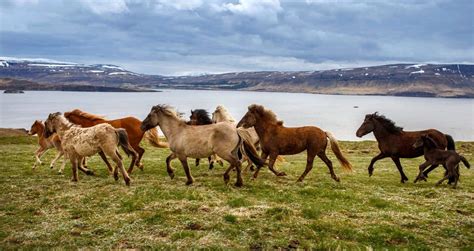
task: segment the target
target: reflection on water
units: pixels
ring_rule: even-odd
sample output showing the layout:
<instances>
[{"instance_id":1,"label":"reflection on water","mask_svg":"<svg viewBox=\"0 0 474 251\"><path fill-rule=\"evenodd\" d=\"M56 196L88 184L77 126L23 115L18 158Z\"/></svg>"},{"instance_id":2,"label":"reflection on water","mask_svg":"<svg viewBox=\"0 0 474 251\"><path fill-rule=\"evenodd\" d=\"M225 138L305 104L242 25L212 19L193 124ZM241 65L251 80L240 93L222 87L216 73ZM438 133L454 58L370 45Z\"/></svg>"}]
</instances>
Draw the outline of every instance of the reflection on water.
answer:
<instances>
[{"instance_id":1,"label":"reflection on water","mask_svg":"<svg viewBox=\"0 0 474 251\"><path fill-rule=\"evenodd\" d=\"M416 98L402 97L368 96L347 96L286 93L226 91L184 90L163 90L163 92L151 93L113 93L81 92L28 91L23 94L0 94L0 127L18 127L29 128L35 119L45 120L49 113L59 111L63 112L78 108L88 112L104 115L111 119L130 115L143 119L154 104L168 104L173 106L188 117L191 109L202 108L212 112L217 105L224 105L238 121L246 111L249 104L256 103L261 104L273 110L284 121L286 126L294 126L313 125L332 132L338 139L347 140L356 140L355 132L363 120L365 114L377 111L392 119L407 130L418 130L428 128L435 128L452 135L457 140L474 140L474 99L466 99ZM371 134L362 139L374 139Z\"/></svg>"}]
</instances>

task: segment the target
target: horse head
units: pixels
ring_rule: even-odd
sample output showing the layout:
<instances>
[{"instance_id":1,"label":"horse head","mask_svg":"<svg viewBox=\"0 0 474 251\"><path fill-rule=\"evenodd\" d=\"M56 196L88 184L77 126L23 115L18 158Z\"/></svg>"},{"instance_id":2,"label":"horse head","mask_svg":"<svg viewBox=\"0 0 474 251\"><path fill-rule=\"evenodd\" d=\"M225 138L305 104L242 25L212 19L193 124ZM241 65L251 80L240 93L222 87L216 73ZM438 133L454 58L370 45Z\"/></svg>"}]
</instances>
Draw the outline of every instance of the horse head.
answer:
<instances>
[{"instance_id":1,"label":"horse head","mask_svg":"<svg viewBox=\"0 0 474 251\"><path fill-rule=\"evenodd\" d=\"M255 125L257 121L258 113L257 108L258 110L257 105L253 104L255 105L250 105L247 112L238 123L236 128L240 127L249 128Z\"/></svg>"},{"instance_id":2,"label":"horse head","mask_svg":"<svg viewBox=\"0 0 474 251\"><path fill-rule=\"evenodd\" d=\"M61 114L60 112L55 112L57 113L50 113L45 123L44 133L45 131L45 137L49 137L56 132L56 128L57 118L62 115Z\"/></svg>"},{"instance_id":3,"label":"horse head","mask_svg":"<svg viewBox=\"0 0 474 251\"><path fill-rule=\"evenodd\" d=\"M31 136L37 134L42 130L44 130L42 123L42 121L40 120L35 120L35 121L32 125L30 129L27 133Z\"/></svg>"},{"instance_id":4,"label":"horse head","mask_svg":"<svg viewBox=\"0 0 474 251\"><path fill-rule=\"evenodd\" d=\"M422 147L433 148L438 148L438 144L436 142L430 135L426 134L427 135L422 135L421 137L417 139L413 145L414 148L418 148L424 146Z\"/></svg>"},{"instance_id":5,"label":"horse head","mask_svg":"<svg viewBox=\"0 0 474 251\"><path fill-rule=\"evenodd\" d=\"M360 138L367 134L371 132L375 129L375 118L374 118L377 114L377 112L373 114L367 114L365 117L364 121L359 128L356 133L356 136Z\"/></svg>"}]
</instances>

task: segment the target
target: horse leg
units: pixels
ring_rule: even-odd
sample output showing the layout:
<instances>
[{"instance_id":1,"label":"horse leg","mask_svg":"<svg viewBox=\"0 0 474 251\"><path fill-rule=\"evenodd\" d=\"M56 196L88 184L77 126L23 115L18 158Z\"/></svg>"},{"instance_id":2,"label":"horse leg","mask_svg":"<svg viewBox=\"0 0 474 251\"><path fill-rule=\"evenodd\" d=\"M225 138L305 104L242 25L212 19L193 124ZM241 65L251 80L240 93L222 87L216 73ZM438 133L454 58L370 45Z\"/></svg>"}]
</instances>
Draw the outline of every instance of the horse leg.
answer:
<instances>
[{"instance_id":1,"label":"horse leg","mask_svg":"<svg viewBox=\"0 0 474 251\"><path fill-rule=\"evenodd\" d=\"M375 162L381 159L388 157L388 156L383 153L380 153L372 159L368 167L369 178L370 177L373 175L374 168L373 166L375 163Z\"/></svg>"},{"instance_id":2,"label":"horse leg","mask_svg":"<svg viewBox=\"0 0 474 251\"><path fill-rule=\"evenodd\" d=\"M195 161L195 166L198 167L200 163L200 159L198 158L196 158Z\"/></svg>"},{"instance_id":3,"label":"horse leg","mask_svg":"<svg viewBox=\"0 0 474 251\"><path fill-rule=\"evenodd\" d=\"M74 157L70 158L72 167L72 177L71 181L76 182L78 181L78 176L77 169L80 159L76 156L72 156Z\"/></svg>"},{"instance_id":4,"label":"horse leg","mask_svg":"<svg viewBox=\"0 0 474 251\"><path fill-rule=\"evenodd\" d=\"M127 186L130 186L130 178L127 172L124 167L121 159L117 153L117 151L116 149L114 150L105 151L103 152L113 160L117 167L114 171L114 176L115 180L118 180L118 170L120 171Z\"/></svg>"},{"instance_id":5,"label":"horse leg","mask_svg":"<svg viewBox=\"0 0 474 251\"><path fill-rule=\"evenodd\" d=\"M331 176L335 181L340 182L340 178L336 175L334 171L332 162L327 156L324 151L323 153L318 154L318 157L327 165L330 172Z\"/></svg>"},{"instance_id":6,"label":"horse leg","mask_svg":"<svg viewBox=\"0 0 474 251\"><path fill-rule=\"evenodd\" d=\"M171 179L173 179L175 175L170 163L171 161L172 160L176 158L176 154L172 153L166 158L166 166L168 174Z\"/></svg>"},{"instance_id":7,"label":"horse leg","mask_svg":"<svg viewBox=\"0 0 474 251\"><path fill-rule=\"evenodd\" d=\"M236 169L237 175L235 186L239 187L243 186L243 180L241 174L241 163L239 159L237 151L233 151L231 154L221 155L219 156L221 157L230 163L230 165L226 170L224 174L224 181L226 185L229 182L230 178L229 174L231 170Z\"/></svg>"},{"instance_id":8,"label":"horse leg","mask_svg":"<svg viewBox=\"0 0 474 251\"><path fill-rule=\"evenodd\" d=\"M400 159L397 157L391 157L393 161L397 167L400 173L401 177L401 183L406 183L404 182L409 180L408 179L403 170L403 168L400 162Z\"/></svg>"},{"instance_id":9,"label":"horse leg","mask_svg":"<svg viewBox=\"0 0 474 251\"><path fill-rule=\"evenodd\" d=\"M52 161L50 165L50 168L53 169L56 161L64 154L60 151L58 151L55 157Z\"/></svg>"},{"instance_id":10,"label":"horse leg","mask_svg":"<svg viewBox=\"0 0 474 251\"><path fill-rule=\"evenodd\" d=\"M261 157L261 159L265 161L267 158L269 154L265 152L262 152ZM253 178L256 179L261 168L262 167L257 167L257 169L254 173Z\"/></svg>"},{"instance_id":11,"label":"horse leg","mask_svg":"<svg viewBox=\"0 0 474 251\"><path fill-rule=\"evenodd\" d=\"M426 179L427 178L429 173L438 167L440 165L435 164L433 165L432 165L427 169L424 171L423 170L423 175Z\"/></svg>"},{"instance_id":12,"label":"horse leg","mask_svg":"<svg viewBox=\"0 0 474 251\"><path fill-rule=\"evenodd\" d=\"M432 166L438 166L436 165L431 165L432 164L431 163L427 161L423 163L419 166L419 173L415 180L414 179L414 183L415 183L420 180L425 180L426 182L426 178L424 170L426 167L431 166L430 168L434 167Z\"/></svg>"},{"instance_id":13,"label":"horse leg","mask_svg":"<svg viewBox=\"0 0 474 251\"><path fill-rule=\"evenodd\" d=\"M187 180L186 185L191 185L193 182L193 178L190 172L190 170L187 161L187 157L185 156L182 156L178 157L181 162L182 165L184 170L187 177Z\"/></svg>"},{"instance_id":14,"label":"horse leg","mask_svg":"<svg viewBox=\"0 0 474 251\"><path fill-rule=\"evenodd\" d=\"M111 174L114 172L114 169L108 160L106 155L105 155L103 151L99 151L98 153L99 155L102 159L106 165L108 169L110 175Z\"/></svg>"},{"instance_id":15,"label":"horse leg","mask_svg":"<svg viewBox=\"0 0 474 251\"><path fill-rule=\"evenodd\" d=\"M144 166L142 162L141 161L142 158L144 154L145 150L145 149L137 145L138 146L133 146L132 148L138 153L138 157L135 163L136 166L142 171L144 170Z\"/></svg>"},{"instance_id":16,"label":"horse leg","mask_svg":"<svg viewBox=\"0 0 474 251\"><path fill-rule=\"evenodd\" d=\"M135 166L137 162L137 156L134 154L132 154L132 159L128 170L126 171L130 174L132 173L133 169L134 165ZM118 151L116 152L117 154L120 158L122 161L122 157L121 157L119 152ZM143 170L142 168L141 170Z\"/></svg>"},{"instance_id":17,"label":"horse leg","mask_svg":"<svg viewBox=\"0 0 474 251\"><path fill-rule=\"evenodd\" d=\"M308 151L307 156L307 160L306 167L304 171L298 179L297 182L303 182L304 179L307 174L311 171L313 167L313 161L314 163L315 154L313 153L309 153Z\"/></svg>"},{"instance_id":18,"label":"horse leg","mask_svg":"<svg viewBox=\"0 0 474 251\"><path fill-rule=\"evenodd\" d=\"M210 156L208 156L209 168L209 170L212 170L214 166L214 161L213 157L214 155Z\"/></svg>"},{"instance_id":19,"label":"horse leg","mask_svg":"<svg viewBox=\"0 0 474 251\"><path fill-rule=\"evenodd\" d=\"M42 147L41 147L36 150L38 151L35 151L35 156L36 160L32 168L33 169L35 169L37 165L42 165L42 163L40 159L42 156L42 155L48 150Z\"/></svg>"},{"instance_id":20,"label":"horse leg","mask_svg":"<svg viewBox=\"0 0 474 251\"><path fill-rule=\"evenodd\" d=\"M94 175L94 172L88 168L81 165L83 164L80 164L85 162L85 157L80 157L78 164L78 169L87 175Z\"/></svg>"},{"instance_id":21,"label":"horse leg","mask_svg":"<svg viewBox=\"0 0 474 251\"><path fill-rule=\"evenodd\" d=\"M277 154L270 154L269 167L270 170L277 176L286 176L286 173L284 172L279 172L274 169L274 165L276 160L278 156Z\"/></svg>"}]
</instances>

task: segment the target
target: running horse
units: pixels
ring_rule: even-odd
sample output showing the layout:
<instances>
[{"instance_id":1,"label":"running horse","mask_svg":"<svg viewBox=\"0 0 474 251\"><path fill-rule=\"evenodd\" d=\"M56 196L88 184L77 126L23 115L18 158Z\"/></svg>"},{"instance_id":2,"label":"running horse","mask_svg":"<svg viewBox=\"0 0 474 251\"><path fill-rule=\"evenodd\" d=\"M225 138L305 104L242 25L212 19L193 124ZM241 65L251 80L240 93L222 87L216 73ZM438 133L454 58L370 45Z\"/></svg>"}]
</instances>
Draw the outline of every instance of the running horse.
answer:
<instances>
[{"instance_id":1,"label":"running horse","mask_svg":"<svg viewBox=\"0 0 474 251\"><path fill-rule=\"evenodd\" d=\"M364 121L356 133L356 137L362 137L367 134L372 132L377 140L380 153L372 159L368 167L369 176L373 176L374 164L378 160L390 157L395 164L401 176L401 183L405 183L408 179L403 170L403 168L400 162L400 158L415 158L423 155L423 147L413 147L416 141L424 135L429 135L431 139L435 142L439 149L455 150L455 144L453 139L451 136L434 129L430 129L419 131L404 131L402 127L397 126L393 121L375 112L376 113L366 115ZM420 180L426 180L429 173L439 165L433 164L430 168L421 172L414 181L415 183Z\"/></svg>"},{"instance_id":2,"label":"running horse","mask_svg":"<svg viewBox=\"0 0 474 251\"><path fill-rule=\"evenodd\" d=\"M254 127L260 139L260 144L262 151L261 158L265 160L269 155L269 168L276 176L285 176L285 172L279 172L274 169L274 163L279 155L294 155L306 150L307 152L307 161L305 170L298 180L299 182L303 181L305 177L312 169L315 156L318 156L327 166L333 179L338 182L340 181L339 177L335 174L331 160L326 156L325 151L329 142L332 151L336 156L343 168L348 170L352 170L352 166L342 153L340 149L337 141L330 132L321 130L320 128L312 126L290 128L283 126L283 121L278 120L274 112L259 105L254 104L249 106L247 112L237 125L237 127L242 127L247 128ZM254 178L257 178L260 167L258 167L254 174Z\"/></svg>"},{"instance_id":3,"label":"running horse","mask_svg":"<svg viewBox=\"0 0 474 251\"><path fill-rule=\"evenodd\" d=\"M80 125L85 128L94 126L98 124L105 123L112 125L115 128L124 128L126 131L128 136L128 140L133 149L138 153L138 158L135 165L143 171L143 163L140 162L145 151L146 150L139 146L139 145L143 137L145 137L151 145L160 148L167 148L168 144L160 141L157 129L153 128L145 132L140 129L141 121L134 117L126 117L118 119L112 120L107 120L102 116L92 114L76 109L69 112L64 113L64 116L71 122L75 124ZM130 174L133 170L133 165L131 165L127 171ZM110 164L105 158L105 162L110 169Z\"/></svg>"}]
</instances>

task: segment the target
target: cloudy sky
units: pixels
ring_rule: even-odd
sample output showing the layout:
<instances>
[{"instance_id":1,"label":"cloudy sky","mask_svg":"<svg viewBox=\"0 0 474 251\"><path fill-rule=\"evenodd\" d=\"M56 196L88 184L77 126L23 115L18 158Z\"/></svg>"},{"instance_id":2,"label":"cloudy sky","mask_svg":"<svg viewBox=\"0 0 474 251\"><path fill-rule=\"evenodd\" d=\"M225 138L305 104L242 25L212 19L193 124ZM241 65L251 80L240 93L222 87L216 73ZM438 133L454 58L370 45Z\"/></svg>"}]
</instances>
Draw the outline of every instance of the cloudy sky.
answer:
<instances>
[{"instance_id":1,"label":"cloudy sky","mask_svg":"<svg viewBox=\"0 0 474 251\"><path fill-rule=\"evenodd\" d=\"M474 0L373 0L369 1L355 0L0 0L0 56L42 58L89 64L100 63L113 63L139 73L171 75L266 70L310 70L373 65L398 62L474 63Z\"/></svg>"}]
</instances>

